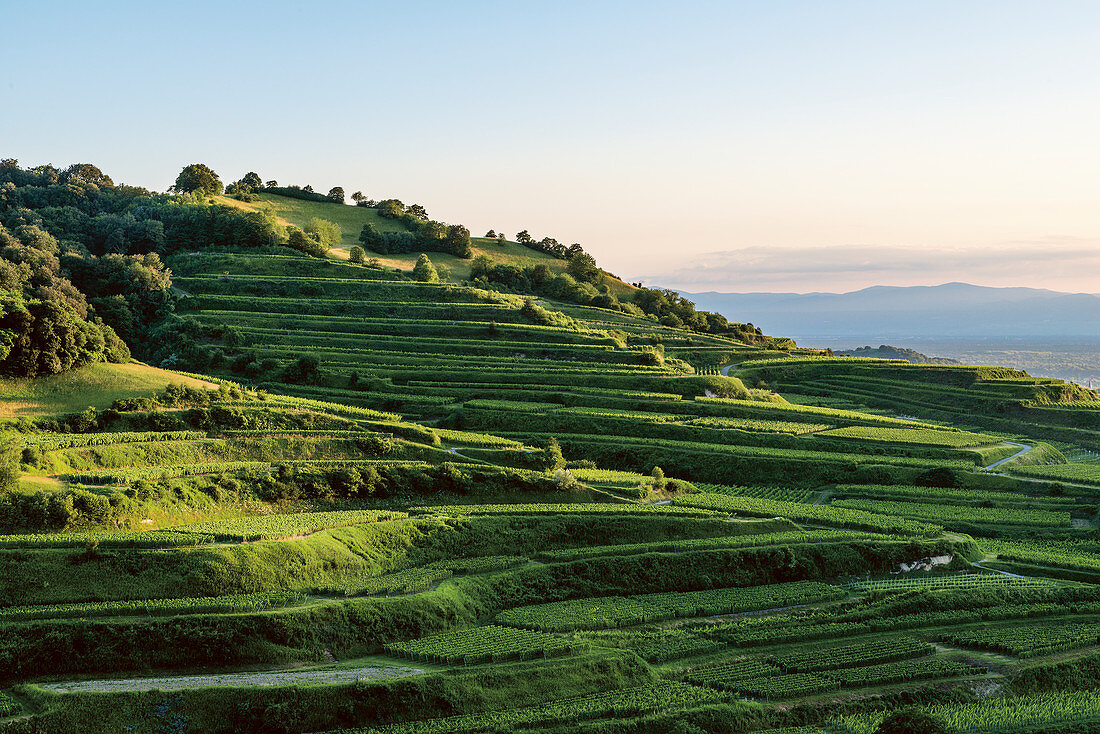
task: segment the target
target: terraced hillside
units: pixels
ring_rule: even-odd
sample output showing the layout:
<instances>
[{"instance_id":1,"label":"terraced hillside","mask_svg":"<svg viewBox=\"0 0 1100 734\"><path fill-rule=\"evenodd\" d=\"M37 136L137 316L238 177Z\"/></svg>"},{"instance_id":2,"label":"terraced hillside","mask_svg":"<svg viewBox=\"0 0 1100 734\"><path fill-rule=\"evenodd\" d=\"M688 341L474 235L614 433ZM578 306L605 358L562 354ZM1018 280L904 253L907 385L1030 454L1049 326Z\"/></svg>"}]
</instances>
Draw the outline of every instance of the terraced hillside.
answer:
<instances>
[{"instance_id":1,"label":"terraced hillside","mask_svg":"<svg viewBox=\"0 0 1100 734\"><path fill-rule=\"evenodd\" d=\"M80 402L7 403L4 451L18 463L19 482L0 497L0 731L455 732L875 731L884 717L907 705L921 707L953 731L1086 731L1100 723L1100 543L1097 539L1096 400L1072 386L1012 371L833 358L777 340L742 341L621 311L537 297L482 283L417 281L405 269L302 256L284 248L209 247L170 254L180 354L164 363L189 373L136 365L82 367L63 376ZM100 380L104 369L138 370L145 381L122 393ZM28 383L6 394L31 395Z\"/></svg>"}]
</instances>

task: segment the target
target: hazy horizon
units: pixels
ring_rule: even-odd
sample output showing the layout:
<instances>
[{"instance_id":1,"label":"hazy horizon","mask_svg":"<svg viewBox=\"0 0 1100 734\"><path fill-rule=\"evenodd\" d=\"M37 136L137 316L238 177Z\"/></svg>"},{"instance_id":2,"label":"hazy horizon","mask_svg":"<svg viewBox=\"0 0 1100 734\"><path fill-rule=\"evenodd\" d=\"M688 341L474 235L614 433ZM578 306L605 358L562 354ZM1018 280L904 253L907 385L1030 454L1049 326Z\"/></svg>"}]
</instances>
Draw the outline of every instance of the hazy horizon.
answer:
<instances>
[{"instance_id":1,"label":"hazy horizon","mask_svg":"<svg viewBox=\"0 0 1100 734\"><path fill-rule=\"evenodd\" d=\"M906 286L892 286L877 284L849 290L791 291L747 291L693 290L686 288L678 288L685 293L713 293L747 295L784 295L801 296L824 295L847 295L875 288L939 288L956 285L984 288L994 288L1003 290L1016 288L1049 292L1067 295L1084 295L1100 297L1100 293L1088 292L1059 291L1052 289L1032 288L1028 286L983 286L963 281L949 281L951 282L934 283ZM656 282L652 285L665 287L663 283Z\"/></svg>"},{"instance_id":2,"label":"hazy horizon","mask_svg":"<svg viewBox=\"0 0 1100 734\"><path fill-rule=\"evenodd\" d=\"M1100 6L1083 1L887 4L872 2L692 2L671 6L617 2L536 4L423 2L383 6L338 1L319 9L278 1L225 4L51 3L8 8L9 31L0 52L0 99L8 113L0 121L1 154L26 164L94 162L117 180L163 191L186 163L205 162L229 182L254 169L265 179L421 203L434 218L466 224L477 235L488 229L582 243L606 269L626 279L698 291L849 291L872 285L924 285L952 281L1096 293L1100 260L1099 100L1094 93L1100 60L1094 37Z\"/></svg>"}]
</instances>

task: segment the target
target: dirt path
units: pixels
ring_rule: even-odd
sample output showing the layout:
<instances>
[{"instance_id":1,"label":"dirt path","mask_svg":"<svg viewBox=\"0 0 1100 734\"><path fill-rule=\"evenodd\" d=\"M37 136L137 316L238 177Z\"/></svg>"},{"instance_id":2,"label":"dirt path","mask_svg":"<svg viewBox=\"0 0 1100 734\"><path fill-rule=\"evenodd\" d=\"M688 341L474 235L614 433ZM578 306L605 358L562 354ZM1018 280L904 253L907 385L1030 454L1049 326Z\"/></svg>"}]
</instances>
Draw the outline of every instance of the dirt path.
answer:
<instances>
[{"instance_id":1,"label":"dirt path","mask_svg":"<svg viewBox=\"0 0 1100 734\"><path fill-rule=\"evenodd\" d=\"M1015 446L1021 447L1020 451L1013 455L1000 460L983 468L986 470L991 470L1005 463L1013 460L1031 451L1035 446L1009 441L1003 442Z\"/></svg>"},{"instance_id":2,"label":"dirt path","mask_svg":"<svg viewBox=\"0 0 1100 734\"><path fill-rule=\"evenodd\" d=\"M281 686L302 684L313 685L351 683L362 680L382 680L424 674L425 670L417 668L392 666L374 666L356 668L242 673L151 678L112 679L40 684L42 689L65 693L72 692L110 692L155 690L164 691L233 686Z\"/></svg>"}]
</instances>

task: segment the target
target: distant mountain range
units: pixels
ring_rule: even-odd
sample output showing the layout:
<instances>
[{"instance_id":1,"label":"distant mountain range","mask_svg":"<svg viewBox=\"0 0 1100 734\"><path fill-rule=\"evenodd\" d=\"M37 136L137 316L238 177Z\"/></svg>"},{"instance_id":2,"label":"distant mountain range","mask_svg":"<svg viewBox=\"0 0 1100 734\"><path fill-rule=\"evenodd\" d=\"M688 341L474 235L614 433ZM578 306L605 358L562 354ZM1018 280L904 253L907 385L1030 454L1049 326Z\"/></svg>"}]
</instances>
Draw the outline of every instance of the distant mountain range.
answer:
<instances>
[{"instance_id":1,"label":"distant mountain range","mask_svg":"<svg viewBox=\"0 0 1100 734\"><path fill-rule=\"evenodd\" d=\"M683 293L700 308L720 313L732 321L751 322L768 334L791 337L799 340L834 337L901 339L908 337L1012 337L1025 336L1100 337L1100 294L1073 294L1032 288L997 288L958 283L948 283L943 285L904 287L877 286L847 293Z\"/></svg>"}]
</instances>

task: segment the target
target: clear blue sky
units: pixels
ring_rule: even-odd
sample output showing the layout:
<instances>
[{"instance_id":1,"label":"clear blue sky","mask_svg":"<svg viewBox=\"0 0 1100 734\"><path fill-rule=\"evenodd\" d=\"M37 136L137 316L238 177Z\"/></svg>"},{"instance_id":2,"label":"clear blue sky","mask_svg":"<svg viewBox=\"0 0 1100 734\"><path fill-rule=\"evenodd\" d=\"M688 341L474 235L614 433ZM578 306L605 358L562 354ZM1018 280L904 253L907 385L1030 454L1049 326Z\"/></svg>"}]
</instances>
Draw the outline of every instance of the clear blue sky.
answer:
<instances>
[{"instance_id":1,"label":"clear blue sky","mask_svg":"<svg viewBox=\"0 0 1100 734\"><path fill-rule=\"evenodd\" d=\"M619 275L700 290L833 290L870 285L966 281L1100 291L1100 123L1099 3L986 1L858 2L347 2L29 3L0 0L6 30L0 49L0 154L28 164L92 161L120 181L164 190L185 163L204 161L230 181L251 170L286 183L332 186L423 204L433 217L466 223L476 234L490 227L580 242Z\"/></svg>"}]
</instances>

